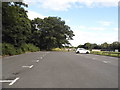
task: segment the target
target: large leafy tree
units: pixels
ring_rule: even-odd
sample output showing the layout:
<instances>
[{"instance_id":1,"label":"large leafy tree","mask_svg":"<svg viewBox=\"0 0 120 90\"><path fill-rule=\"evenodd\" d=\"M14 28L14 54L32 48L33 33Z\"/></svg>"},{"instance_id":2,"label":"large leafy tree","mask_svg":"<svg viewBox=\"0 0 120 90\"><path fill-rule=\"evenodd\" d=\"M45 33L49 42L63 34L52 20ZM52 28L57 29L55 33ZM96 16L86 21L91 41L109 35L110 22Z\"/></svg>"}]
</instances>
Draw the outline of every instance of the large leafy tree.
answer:
<instances>
[{"instance_id":1,"label":"large leafy tree","mask_svg":"<svg viewBox=\"0 0 120 90\"><path fill-rule=\"evenodd\" d=\"M27 5L21 2L3 2L2 5L2 26L3 24L2 32L2 36L3 42L11 43L12 44L16 46L20 46L21 44L26 42L28 37L29 37L31 30L31 25L26 13L27 11L23 8L26 7L27 7Z\"/></svg>"},{"instance_id":2,"label":"large leafy tree","mask_svg":"<svg viewBox=\"0 0 120 90\"><path fill-rule=\"evenodd\" d=\"M101 43L101 48L104 49L108 49L110 45L106 42L102 44Z\"/></svg>"},{"instance_id":3,"label":"large leafy tree","mask_svg":"<svg viewBox=\"0 0 120 90\"><path fill-rule=\"evenodd\" d=\"M120 42L117 41L113 42L111 45L110 43L110 48L113 50L118 49L120 52Z\"/></svg>"},{"instance_id":4,"label":"large leafy tree","mask_svg":"<svg viewBox=\"0 0 120 90\"><path fill-rule=\"evenodd\" d=\"M70 40L71 40L74 35L73 32L68 25L65 25L65 21L61 20L61 18L59 17L48 17L43 19L37 18L32 21L32 33L33 31L32 40L33 38L32 42L37 44L37 47L38 45L41 49L45 49L49 50L56 47L60 47L61 48L63 44L70 44L69 41Z\"/></svg>"}]
</instances>

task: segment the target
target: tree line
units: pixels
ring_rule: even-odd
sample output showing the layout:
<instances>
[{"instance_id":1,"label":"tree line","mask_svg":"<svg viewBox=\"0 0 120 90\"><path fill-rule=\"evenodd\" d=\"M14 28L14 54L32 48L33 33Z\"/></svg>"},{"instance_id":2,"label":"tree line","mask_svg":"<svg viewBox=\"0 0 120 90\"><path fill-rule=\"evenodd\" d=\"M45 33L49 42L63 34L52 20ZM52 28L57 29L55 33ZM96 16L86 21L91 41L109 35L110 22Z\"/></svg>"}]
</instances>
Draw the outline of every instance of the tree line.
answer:
<instances>
[{"instance_id":1,"label":"tree line","mask_svg":"<svg viewBox=\"0 0 120 90\"><path fill-rule=\"evenodd\" d=\"M9 49L14 48L20 52L25 51L26 48L29 49L32 49L28 47L36 47L42 50L50 50L53 48L60 48L67 44L67 45L71 44L68 41L73 39L72 37L74 36L73 32L68 25L66 25L64 20L63 20L59 17L47 17L43 19L39 18L35 18L34 20L30 20L27 15L27 11L24 9L28 7L28 5L27 4L20 2L3 2L2 5L2 35L3 51ZM25 48L23 47L27 47Z\"/></svg>"},{"instance_id":2,"label":"tree line","mask_svg":"<svg viewBox=\"0 0 120 90\"><path fill-rule=\"evenodd\" d=\"M108 42L101 43L103 44L99 44L93 43L95 44L89 43L90 42L83 44L85 45L78 45L78 48L83 48L91 50L94 49L100 49L110 51L115 51L115 49L118 49L120 52L120 42L116 41L110 44L106 43Z\"/></svg>"}]
</instances>

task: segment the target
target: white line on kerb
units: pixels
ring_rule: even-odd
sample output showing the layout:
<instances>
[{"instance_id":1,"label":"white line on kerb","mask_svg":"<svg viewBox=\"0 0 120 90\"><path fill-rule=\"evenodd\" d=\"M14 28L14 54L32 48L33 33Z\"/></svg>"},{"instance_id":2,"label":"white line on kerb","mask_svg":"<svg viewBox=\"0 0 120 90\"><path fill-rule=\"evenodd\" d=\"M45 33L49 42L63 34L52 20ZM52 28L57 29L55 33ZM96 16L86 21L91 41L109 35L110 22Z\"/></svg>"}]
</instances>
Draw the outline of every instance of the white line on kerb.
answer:
<instances>
[{"instance_id":1,"label":"white line on kerb","mask_svg":"<svg viewBox=\"0 0 120 90\"><path fill-rule=\"evenodd\" d=\"M13 85L19 78L20 77L17 78L10 83L9 85Z\"/></svg>"}]
</instances>

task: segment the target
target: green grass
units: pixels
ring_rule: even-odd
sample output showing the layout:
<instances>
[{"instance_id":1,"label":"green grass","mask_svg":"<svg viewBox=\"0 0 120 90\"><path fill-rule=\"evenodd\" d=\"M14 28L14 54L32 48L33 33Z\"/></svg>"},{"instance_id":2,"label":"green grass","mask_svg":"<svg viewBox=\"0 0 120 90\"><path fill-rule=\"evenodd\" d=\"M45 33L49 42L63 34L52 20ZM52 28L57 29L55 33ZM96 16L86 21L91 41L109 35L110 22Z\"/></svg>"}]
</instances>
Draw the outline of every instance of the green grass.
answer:
<instances>
[{"instance_id":1,"label":"green grass","mask_svg":"<svg viewBox=\"0 0 120 90\"><path fill-rule=\"evenodd\" d=\"M103 51L91 51L91 54L102 55L115 57L120 57L120 52L115 52Z\"/></svg>"}]
</instances>

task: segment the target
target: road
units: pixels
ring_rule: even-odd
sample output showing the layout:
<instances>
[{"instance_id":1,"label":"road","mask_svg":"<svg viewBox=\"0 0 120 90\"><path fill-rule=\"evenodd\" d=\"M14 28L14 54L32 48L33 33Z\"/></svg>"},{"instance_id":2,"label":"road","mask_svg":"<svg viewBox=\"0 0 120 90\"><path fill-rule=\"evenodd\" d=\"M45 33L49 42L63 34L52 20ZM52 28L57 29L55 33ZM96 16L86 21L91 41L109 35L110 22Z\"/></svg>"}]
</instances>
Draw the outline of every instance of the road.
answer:
<instances>
[{"instance_id":1,"label":"road","mask_svg":"<svg viewBox=\"0 0 120 90\"><path fill-rule=\"evenodd\" d=\"M7 57L4 57L2 61L3 65L3 88L118 88L118 58L106 56L102 56L90 54L76 54L73 52L54 52L48 51L50 52L43 52L42 51L38 52L28 53L24 54ZM7 79L8 81L8 82L6 81Z\"/></svg>"}]
</instances>

